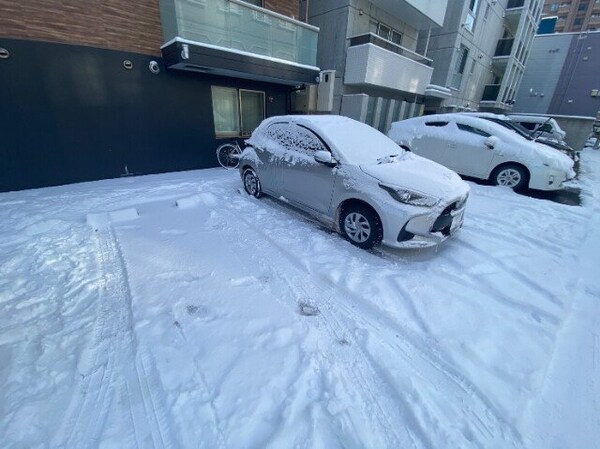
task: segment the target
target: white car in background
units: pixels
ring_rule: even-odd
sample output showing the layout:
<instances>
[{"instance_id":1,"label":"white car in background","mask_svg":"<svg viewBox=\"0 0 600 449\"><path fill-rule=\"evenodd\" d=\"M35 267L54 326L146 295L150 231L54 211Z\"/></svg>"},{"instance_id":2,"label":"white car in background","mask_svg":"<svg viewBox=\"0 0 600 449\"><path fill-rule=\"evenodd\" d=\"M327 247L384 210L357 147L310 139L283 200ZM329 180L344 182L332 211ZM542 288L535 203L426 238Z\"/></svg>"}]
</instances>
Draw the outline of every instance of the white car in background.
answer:
<instances>
[{"instance_id":1,"label":"white car in background","mask_svg":"<svg viewBox=\"0 0 600 449\"><path fill-rule=\"evenodd\" d=\"M273 116L263 121L246 142L246 147L240 157L239 169L245 191L258 198L264 193L297 207L339 232L353 244L362 248L369 248L380 243L394 247L420 247L438 244L452 235L462 226L465 206L469 190L468 185L455 173L438 164L405 151L376 129L346 117L336 116L299 116Z\"/></svg>"},{"instance_id":2,"label":"white car in background","mask_svg":"<svg viewBox=\"0 0 600 449\"><path fill-rule=\"evenodd\" d=\"M489 180L494 184L507 186L517 190L527 188L542 190L553 190L562 189L564 181L574 177L573 161L565 155L535 141L529 141L511 130L485 119L461 114L438 114L409 119L392 123L388 136L398 144L415 153L444 165L462 175Z\"/></svg>"}]
</instances>

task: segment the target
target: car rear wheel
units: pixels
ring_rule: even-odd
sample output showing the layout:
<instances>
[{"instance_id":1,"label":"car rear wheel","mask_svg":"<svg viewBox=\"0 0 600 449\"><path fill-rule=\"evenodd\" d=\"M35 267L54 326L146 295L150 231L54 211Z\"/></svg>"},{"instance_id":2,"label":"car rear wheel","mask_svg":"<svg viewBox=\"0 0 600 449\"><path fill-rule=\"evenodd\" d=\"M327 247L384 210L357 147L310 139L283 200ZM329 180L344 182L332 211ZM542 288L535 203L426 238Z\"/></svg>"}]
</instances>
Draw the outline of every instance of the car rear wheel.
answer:
<instances>
[{"instance_id":1,"label":"car rear wheel","mask_svg":"<svg viewBox=\"0 0 600 449\"><path fill-rule=\"evenodd\" d=\"M380 220L376 213L371 209L362 205L352 205L343 209L339 219L339 223L340 229L345 238L354 245L364 249L369 249L381 242L383 234Z\"/></svg>"},{"instance_id":2,"label":"car rear wheel","mask_svg":"<svg viewBox=\"0 0 600 449\"><path fill-rule=\"evenodd\" d=\"M528 185L528 174L524 168L515 164L508 164L495 169L491 177L492 182L496 185L499 185L509 187L515 190L522 190Z\"/></svg>"},{"instance_id":3,"label":"car rear wheel","mask_svg":"<svg viewBox=\"0 0 600 449\"><path fill-rule=\"evenodd\" d=\"M256 198L260 198L262 195L260 180L255 172L252 168L247 168L243 173L243 182L245 190L248 194Z\"/></svg>"}]
</instances>

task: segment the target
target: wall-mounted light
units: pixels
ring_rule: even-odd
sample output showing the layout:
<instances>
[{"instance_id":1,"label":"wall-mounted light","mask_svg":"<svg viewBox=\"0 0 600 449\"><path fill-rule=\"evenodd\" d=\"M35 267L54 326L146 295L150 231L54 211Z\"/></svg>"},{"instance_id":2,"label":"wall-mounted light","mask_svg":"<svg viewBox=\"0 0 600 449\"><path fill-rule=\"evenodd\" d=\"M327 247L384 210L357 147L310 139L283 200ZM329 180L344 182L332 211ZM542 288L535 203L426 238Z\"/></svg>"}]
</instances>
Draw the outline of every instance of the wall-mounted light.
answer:
<instances>
[{"instance_id":1,"label":"wall-mounted light","mask_svg":"<svg viewBox=\"0 0 600 449\"><path fill-rule=\"evenodd\" d=\"M0 59L7 59L10 57L10 53L7 49L3 48L0 48Z\"/></svg>"},{"instance_id":2,"label":"wall-mounted light","mask_svg":"<svg viewBox=\"0 0 600 449\"><path fill-rule=\"evenodd\" d=\"M129 60L124 60L123 63L123 67L128 70L131 70L133 67L133 62Z\"/></svg>"},{"instance_id":3,"label":"wall-mounted light","mask_svg":"<svg viewBox=\"0 0 600 449\"><path fill-rule=\"evenodd\" d=\"M160 67L157 61L153 60L149 62L149 66L148 67L151 73L156 74L158 74L160 71Z\"/></svg>"},{"instance_id":4,"label":"wall-mounted light","mask_svg":"<svg viewBox=\"0 0 600 449\"><path fill-rule=\"evenodd\" d=\"M188 44L183 44L181 54L181 58L185 60L189 59L189 48Z\"/></svg>"}]
</instances>

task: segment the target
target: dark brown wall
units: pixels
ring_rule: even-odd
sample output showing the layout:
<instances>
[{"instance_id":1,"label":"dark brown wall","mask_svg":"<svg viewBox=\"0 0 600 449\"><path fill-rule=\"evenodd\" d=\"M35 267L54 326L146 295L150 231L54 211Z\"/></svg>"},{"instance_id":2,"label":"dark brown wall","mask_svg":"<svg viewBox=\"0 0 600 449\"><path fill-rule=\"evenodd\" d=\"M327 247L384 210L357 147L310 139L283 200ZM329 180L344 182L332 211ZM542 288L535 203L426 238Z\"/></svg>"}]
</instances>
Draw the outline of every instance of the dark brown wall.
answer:
<instances>
[{"instance_id":1,"label":"dark brown wall","mask_svg":"<svg viewBox=\"0 0 600 449\"><path fill-rule=\"evenodd\" d=\"M289 17L293 17L297 19L299 16L299 0L263 0L264 7L271 10L279 13Z\"/></svg>"},{"instance_id":2,"label":"dark brown wall","mask_svg":"<svg viewBox=\"0 0 600 449\"><path fill-rule=\"evenodd\" d=\"M158 0L0 0L0 36L64 43L87 45L95 47L154 55L159 55L162 38Z\"/></svg>"},{"instance_id":3,"label":"dark brown wall","mask_svg":"<svg viewBox=\"0 0 600 449\"><path fill-rule=\"evenodd\" d=\"M0 0L0 37L6 37L85 45L102 48L160 56L160 47L163 43L158 0ZM298 0L264 0L264 7L290 17L298 17Z\"/></svg>"}]
</instances>

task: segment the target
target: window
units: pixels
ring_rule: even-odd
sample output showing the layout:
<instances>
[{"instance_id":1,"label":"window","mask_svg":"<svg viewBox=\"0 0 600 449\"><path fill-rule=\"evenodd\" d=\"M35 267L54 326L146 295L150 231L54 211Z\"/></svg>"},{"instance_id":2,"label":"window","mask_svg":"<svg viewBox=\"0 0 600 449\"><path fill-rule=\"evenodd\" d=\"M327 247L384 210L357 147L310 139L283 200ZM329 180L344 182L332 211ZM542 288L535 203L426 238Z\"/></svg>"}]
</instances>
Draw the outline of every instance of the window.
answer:
<instances>
[{"instance_id":1,"label":"window","mask_svg":"<svg viewBox=\"0 0 600 449\"><path fill-rule=\"evenodd\" d=\"M588 6L588 3L580 3L578 7L578 11L580 12L582 11L586 11Z\"/></svg>"},{"instance_id":2,"label":"window","mask_svg":"<svg viewBox=\"0 0 600 449\"><path fill-rule=\"evenodd\" d=\"M426 126L435 127L443 127L447 125L448 125L449 122L445 121L433 121L429 122L426 122L425 124Z\"/></svg>"},{"instance_id":3,"label":"window","mask_svg":"<svg viewBox=\"0 0 600 449\"><path fill-rule=\"evenodd\" d=\"M402 39L402 33L385 24L378 22L373 21L371 24L371 28L378 36L382 38L390 41L398 45L401 45Z\"/></svg>"},{"instance_id":4,"label":"window","mask_svg":"<svg viewBox=\"0 0 600 449\"><path fill-rule=\"evenodd\" d=\"M265 117L265 93L263 92L216 86L212 86L212 97L213 113L215 128L215 133L217 137L226 137L249 136Z\"/></svg>"},{"instance_id":5,"label":"window","mask_svg":"<svg viewBox=\"0 0 600 449\"><path fill-rule=\"evenodd\" d=\"M267 135L277 141L286 149L294 151L298 151L312 156L317 151L327 151L326 147L318 137L311 131L303 126L287 123L273 123L267 130Z\"/></svg>"},{"instance_id":6,"label":"window","mask_svg":"<svg viewBox=\"0 0 600 449\"><path fill-rule=\"evenodd\" d=\"M473 32L475 27L475 23L476 19L479 0L470 0L469 5L469 9L464 25L468 31Z\"/></svg>"},{"instance_id":7,"label":"window","mask_svg":"<svg viewBox=\"0 0 600 449\"><path fill-rule=\"evenodd\" d=\"M456 61L455 66L454 74L453 74L450 87L456 89L460 89L462 82L462 78L468 58L469 50L465 45L461 45Z\"/></svg>"},{"instance_id":8,"label":"window","mask_svg":"<svg viewBox=\"0 0 600 449\"><path fill-rule=\"evenodd\" d=\"M574 26L578 26L582 24L583 20L583 18L576 18L573 23Z\"/></svg>"},{"instance_id":9,"label":"window","mask_svg":"<svg viewBox=\"0 0 600 449\"><path fill-rule=\"evenodd\" d=\"M457 126L460 130L468 132L484 137L490 137L490 134L484 131L469 125L458 123L457 122Z\"/></svg>"}]
</instances>

